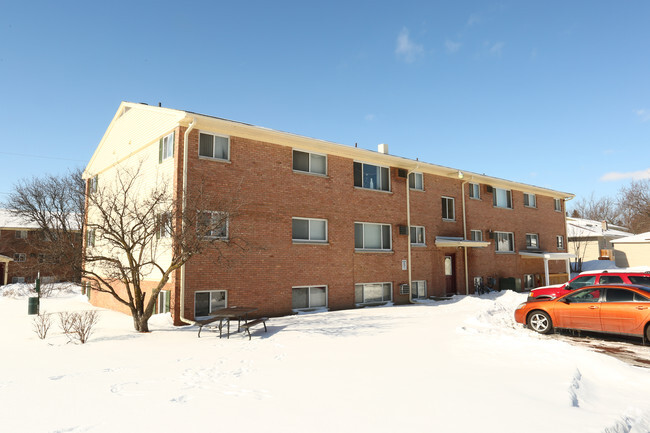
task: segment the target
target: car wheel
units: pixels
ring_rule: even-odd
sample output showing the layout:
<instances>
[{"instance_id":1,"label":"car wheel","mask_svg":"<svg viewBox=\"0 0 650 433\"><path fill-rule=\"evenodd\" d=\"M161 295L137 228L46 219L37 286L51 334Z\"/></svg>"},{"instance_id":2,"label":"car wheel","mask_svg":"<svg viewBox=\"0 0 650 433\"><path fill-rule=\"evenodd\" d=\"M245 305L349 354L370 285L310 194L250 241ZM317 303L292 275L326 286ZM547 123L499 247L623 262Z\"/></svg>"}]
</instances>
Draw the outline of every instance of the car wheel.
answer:
<instances>
[{"instance_id":1,"label":"car wheel","mask_svg":"<svg viewBox=\"0 0 650 433\"><path fill-rule=\"evenodd\" d=\"M528 316L527 325L536 332L543 334L549 334L553 329L552 321L547 313L537 310L539 311L534 311Z\"/></svg>"},{"instance_id":2,"label":"car wheel","mask_svg":"<svg viewBox=\"0 0 650 433\"><path fill-rule=\"evenodd\" d=\"M650 324L649 322L646 326L645 331L645 337L647 342L650 342Z\"/></svg>"}]
</instances>

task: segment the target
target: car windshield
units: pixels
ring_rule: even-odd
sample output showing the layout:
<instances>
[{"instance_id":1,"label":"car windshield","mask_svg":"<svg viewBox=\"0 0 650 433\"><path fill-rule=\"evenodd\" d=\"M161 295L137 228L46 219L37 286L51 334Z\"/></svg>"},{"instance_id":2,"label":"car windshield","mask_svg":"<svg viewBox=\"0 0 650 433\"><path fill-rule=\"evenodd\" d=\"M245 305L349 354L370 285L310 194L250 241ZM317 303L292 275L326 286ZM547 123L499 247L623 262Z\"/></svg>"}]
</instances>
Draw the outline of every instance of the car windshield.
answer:
<instances>
[{"instance_id":1,"label":"car windshield","mask_svg":"<svg viewBox=\"0 0 650 433\"><path fill-rule=\"evenodd\" d=\"M578 289L585 286L595 284L596 276L597 275L590 275L586 276L580 276L571 281L567 288L574 289Z\"/></svg>"}]
</instances>

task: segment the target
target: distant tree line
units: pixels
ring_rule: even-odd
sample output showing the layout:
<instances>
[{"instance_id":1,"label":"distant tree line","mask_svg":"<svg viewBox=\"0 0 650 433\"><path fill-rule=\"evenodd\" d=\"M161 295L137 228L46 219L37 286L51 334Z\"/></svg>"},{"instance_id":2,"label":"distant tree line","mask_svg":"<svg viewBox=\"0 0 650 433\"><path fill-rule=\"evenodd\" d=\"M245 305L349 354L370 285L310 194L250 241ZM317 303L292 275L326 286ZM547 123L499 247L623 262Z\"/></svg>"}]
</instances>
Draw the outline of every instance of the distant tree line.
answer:
<instances>
[{"instance_id":1,"label":"distant tree line","mask_svg":"<svg viewBox=\"0 0 650 433\"><path fill-rule=\"evenodd\" d=\"M633 233L641 233L650 231L650 178L641 180L633 181L628 185L623 186L615 197L606 197L596 198L592 192L590 197L577 200L571 213L571 217L602 221L628 228Z\"/></svg>"}]
</instances>

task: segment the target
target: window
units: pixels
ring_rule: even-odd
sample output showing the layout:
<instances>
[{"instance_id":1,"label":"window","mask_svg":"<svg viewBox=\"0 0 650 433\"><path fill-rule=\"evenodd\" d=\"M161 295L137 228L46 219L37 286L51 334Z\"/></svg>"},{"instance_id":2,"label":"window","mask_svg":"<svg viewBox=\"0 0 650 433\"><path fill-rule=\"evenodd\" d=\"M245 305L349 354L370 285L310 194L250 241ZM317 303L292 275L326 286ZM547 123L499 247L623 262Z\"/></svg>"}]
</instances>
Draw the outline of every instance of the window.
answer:
<instances>
[{"instance_id":1,"label":"window","mask_svg":"<svg viewBox=\"0 0 650 433\"><path fill-rule=\"evenodd\" d=\"M422 226L411 226L410 229L410 241L412 245L425 245L425 228Z\"/></svg>"},{"instance_id":2,"label":"window","mask_svg":"<svg viewBox=\"0 0 650 433\"><path fill-rule=\"evenodd\" d=\"M15 232L15 238L18 239L27 239L27 231L22 230L18 230L16 231Z\"/></svg>"},{"instance_id":3,"label":"window","mask_svg":"<svg viewBox=\"0 0 650 433\"><path fill-rule=\"evenodd\" d=\"M411 292L412 299L426 299L427 297L426 281L422 280L423 281L412 281Z\"/></svg>"},{"instance_id":4,"label":"window","mask_svg":"<svg viewBox=\"0 0 650 433\"><path fill-rule=\"evenodd\" d=\"M292 309L296 310L314 308L320 308L327 307L327 286L307 286L305 287L294 287L292 290Z\"/></svg>"},{"instance_id":5,"label":"window","mask_svg":"<svg viewBox=\"0 0 650 433\"><path fill-rule=\"evenodd\" d=\"M628 278L632 284L642 285L646 286L650 286L650 276L629 276Z\"/></svg>"},{"instance_id":6,"label":"window","mask_svg":"<svg viewBox=\"0 0 650 433\"><path fill-rule=\"evenodd\" d=\"M556 237L557 241L557 248L563 250L564 248L564 240L563 236L560 235Z\"/></svg>"},{"instance_id":7,"label":"window","mask_svg":"<svg viewBox=\"0 0 650 433\"><path fill-rule=\"evenodd\" d=\"M199 156L229 161L229 152L230 142L228 137L220 136L201 132L199 136Z\"/></svg>"},{"instance_id":8,"label":"window","mask_svg":"<svg viewBox=\"0 0 650 433\"><path fill-rule=\"evenodd\" d=\"M526 247L530 249L535 249L539 248L539 243L538 234L532 234L528 233L530 234L526 234Z\"/></svg>"},{"instance_id":9,"label":"window","mask_svg":"<svg viewBox=\"0 0 650 433\"><path fill-rule=\"evenodd\" d=\"M97 175L88 180L88 188L89 194L92 194L97 192L98 186L98 175Z\"/></svg>"},{"instance_id":10,"label":"window","mask_svg":"<svg viewBox=\"0 0 650 433\"><path fill-rule=\"evenodd\" d=\"M327 220L319 219L297 218L292 218L292 237L293 241L304 242L327 242Z\"/></svg>"},{"instance_id":11,"label":"window","mask_svg":"<svg viewBox=\"0 0 650 433\"><path fill-rule=\"evenodd\" d=\"M535 194L525 193L524 194L524 206L527 207L536 208L536 198Z\"/></svg>"},{"instance_id":12,"label":"window","mask_svg":"<svg viewBox=\"0 0 650 433\"><path fill-rule=\"evenodd\" d=\"M25 283L25 277L12 277L12 284L21 283Z\"/></svg>"},{"instance_id":13,"label":"window","mask_svg":"<svg viewBox=\"0 0 650 433\"><path fill-rule=\"evenodd\" d=\"M442 197L442 216L443 220L447 220L451 221L455 220L454 198Z\"/></svg>"},{"instance_id":14,"label":"window","mask_svg":"<svg viewBox=\"0 0 650 433\"><path fill-rule=\"evenodd\" d=\"M589 276L584 276L575 278L567 287L567 289L573 290L584 287L584 286L591 285L595 284L596 279L596 275L587 275Z\"/></svg>"},{"instance_id":15,"label":"window","mask_svg":"<svg viewBox=\"0 0 650 433\"><path fill-rule=\"evenodd\" d=\"M377 166L358 162L354 162L354 186L369 189L385 191L390 191L389 182L389 169L386 167Z\"/></svg>"},{"instance_id":16,"label":"window","mask_svg":"<svg viewBox=\"0 0 650 433\"><path fill-rule=\"evenodd\" d=\"M14 256L14 261L17 262L25 262L26 260L26 253L15 253Z\"/></svg>"},{"instance_id":17,"label":"window","mask_svg":"<svg viewBox=\"0 0 650 433\"><path fill-rule=\"evenodd\" d=\"M228 217L227 213L223 212L211 211L213 212L203 212L199 221L199 230L204 233L204 238L209 238L228 239Z\"/></svg>"},{"instance_id":18,"label":"window","mask_svg":"<svg viewBox=\"0 0 650 433\"><path fill-rule=\"evenodd\" d=\"M93 229L88 229L86 233L86 246L89 247L94 247L95 245L95 230Z\"/></svg>"},{"instance_id":19,"label":"window","mask_svg":"<svg viewBox=\"0 0 650 433\"><path fill-rule=\"evenodd\" d=\"M391 301L392 297L392 283L371 283L369 284L355 284L355 302L359 304Z\"/></svg>"},{"instance_id":20,"label":"window","mask_svg":"<svg viewBox=\"0 0 650 433\"><path fill-rule=\"evenodd\" d=\"M195 294L194 317L198 318L210 316L210 314L219 309L227 307L227 299L225 290L216 290L214 291L204 291L196 292Z\"/></svg>"},{"instance_id":21,"label":"window","mask_svg":"<svg viewBox=\"0 0 650 433\"><path fill-rule=\"evenodd\" d=\"M471 240L474 241L483 241L483 234L481 230L471 230Z\"/></svg>"},{"instance_id":22,"label":"window","mask_svg":"<svg viewBox=\"0 0 650 433\"><path fill-rule=\"evenodd\" d=\"M599 280L599 284L620 284L624 283L623 279L619 276L611 275L601 275L600 279Z\"/></svg>"},{"instance_id":23,"label":"window","mask_svg":"<svg viewBox=\"0 0 650 433\"><path fill-rule=\"evenodd\" d=\"M473 199L480 199L480 185L475 183L469 183L469 197Z\"/></svg>"},{"instance_id":24,"label":"window","mask_svg":"<svg viewBox=\"0 0 650 433\"><path fill-rule=\"evenodd\" d=\"M156 236L157 234L157 238L166 238L171 236L172 232L172 219L170 213L163 213L158 215L158 220L157 222L158 226Z\"/></svg>"},{"instance_id":25,"label":"window","mask_svg":"<svg viewBox=\"0 0 650 433\"><path fill-rule=\"evenodd\" d=\"M510 190L507 190L498 188L494 188L493 201L493 205L496 207L512 209L512 195Z\"/></svg>"},{"instance_id":26,"label":"window","mask_svg":"<svg viewBox=\"0 0 650 433\"><path fill-rule=\"evenodd\" d=\"M297 150L293 150L293 170L298 171L318 174L327 175L327 157L324 155L316 154Z\"/></svg>"},{"instance_id":27,"label":"window","mask_svg":"<svg viewBox=\"0 0 650 433\"><path fill-rule=\"evenodd\" d=\"M159 144L159 163L173 156L174 146L174 137L175 135L173 131L172 133L160 139Z\"/></svg>"},{"instance_id":28,"label":"window","mask_svg":"<svg viewBox=\"0 0 650 433\"><path fill-rule=\"evenodd\" d=\"M378 250L391 250L391 226L386 224L360 223L355 223L355 249Z\"/></svg>"},{"instance_id":29,"label":"window","mask_svg":"<svg viewBox=\"0 0 650 433\"><path fill-rule=\"evenodd\" d=\"M554 210L558 212L561 212L562 210L562 203L561 199L554 199Z\"/></svg>"},{"instance_id":30,"label":"window","mask_svg":"<svg viewBox=\"0 0 650 433\"><path fill-rule=\"evenodd\" d=\"M410 173L409 176L409 186L411 189L424 191L423 190L423 174L421 173Z\"/></svg>"},{"instance_id":31,"label":"window","mask_svg":"<svg viewBox=\"0 0 650 433\"><path fill-rule=\"evenodd\" d=\"M524 289L529 290L534 288L535 276L534 274L525 274L524 277Z\"/></svg>"},{"instance_id":32,"label":"window","mask_svg":"<svg viewBox=\"0 0 650 433\"><path fill-rule=\"evenodd\" d=\"M514 252L514 234L511 232L494 232L495 246L497 252Z\"/></svg>"},{"instance_id":33,"label":"window","mask_svg":"<svg viewBox=\"0 0 650 433\"><path fill-rule=\"evenodd\" d=\"M161 290L158 295L156 302L154 314L160 314L170 312L170 290Z\"/></svg>"}]
</instances>

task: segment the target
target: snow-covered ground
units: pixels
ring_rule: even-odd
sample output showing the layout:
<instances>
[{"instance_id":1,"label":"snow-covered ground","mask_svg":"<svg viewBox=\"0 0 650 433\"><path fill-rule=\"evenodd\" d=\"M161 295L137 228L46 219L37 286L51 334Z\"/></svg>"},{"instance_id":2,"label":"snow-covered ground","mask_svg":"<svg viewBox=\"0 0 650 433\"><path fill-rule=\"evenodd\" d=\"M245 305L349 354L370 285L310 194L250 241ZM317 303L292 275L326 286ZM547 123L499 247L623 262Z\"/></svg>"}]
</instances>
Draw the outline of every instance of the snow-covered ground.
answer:
<instances>
[{"instance_id":1,"label":"snow-covered ground","mask_svg":"<svg viewBox=\"0 0 650 433\"><path fill-rule=\"evenodd\" d=\"M102 309L96 331L86 345L70 344L55 322L46 339L41 341L32 330L33 316L28 316L26 292L6 285L0 296L0 432L171 432L194 431L279 432L591 432L646 433L650 431L650 370L632 366L614 358L528 331L513 322L513 310L527 295L507 291L478 297L461 296L445 301L274 318L268 321L268 334L255 327L251 341L241 333L222 340L213 332L198 338L194 327L173 328L168 315L153 316L151 334L136 334L128 316ZM93 308L77 290L68 290L41 301L41 312L77 311Z\"/></svg>"}]
</instances>

